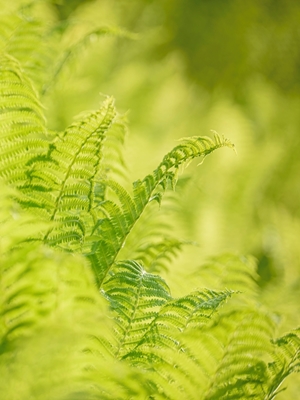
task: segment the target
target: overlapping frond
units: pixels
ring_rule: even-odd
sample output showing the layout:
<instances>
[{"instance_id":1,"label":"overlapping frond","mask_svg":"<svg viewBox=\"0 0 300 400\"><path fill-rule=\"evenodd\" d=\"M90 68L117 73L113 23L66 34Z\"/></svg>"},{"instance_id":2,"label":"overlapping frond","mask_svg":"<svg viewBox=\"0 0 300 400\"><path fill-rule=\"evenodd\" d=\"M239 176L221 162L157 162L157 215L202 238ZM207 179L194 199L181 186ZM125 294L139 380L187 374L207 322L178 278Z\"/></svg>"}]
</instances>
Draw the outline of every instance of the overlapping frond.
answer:
<instances>
[{"instance_id":1,"label":"overlapping frond","mask_svg":"<svg viewBox=\"0 0 300 400\"><path fill-rule=\"evenodd\" d=\"M104 300L99 294L93 281L91 271L83 257L57 252L41 244L27 242L27 234L41 229L34 216L24 212L12 199L15 193L7 189L1 181L0 204L0 324L0 385L1 397L19 399L33 397L37 399L95 399L100 398L113 400L134 397L142 400L147 394L147 389L141 372L124 363L116 362L114 355L118 347L113 335L112 326ZM139 382L135 382L133 376L139 376ZM119 375L124 377L120 382Z\"/></svg>"},{"instance_id":2,"label":"overlapping frond","mask_svg":"<svg viewBox=\"0 0 300 400\"><path fill-rule=\"evenodd\" d=\"M184 395L192 399L200 398L199 391L195 388L205 385L199 379L211 367L205 363L214 355L214 347L219 346L217 339L212 338L216 343L211 349L207 351L210 357L199 361L194 358L194 347L198 346L197 342L194 337L189 344L189 349L186 343L186 336L188 332L201 330L213 320L213 315L218 309L231 295L231 291L215 292L207 290L194 292L179 299L171 299L162 306L145 334L133 349L124 358L146 370L152 380L155 391L164 398L177 399ZM207 343L211 339L207 338Z\"/></svg>"},{"instance_id":3,"label":"overlapping frond","mask_svg":"<svg viewBox=\"0 0 300 400\"><path fill-rule=\"evenodd\" d=\"M232 295L231 291L216 292L205 289L205 290L193 292L186 296L176 299L171 299L165 304L161 308L158 312L157 316L149 326L148 330L140 341L135 347L127 356L136 360L145 357L152 346L171 348L178 346L179 344L176 337L178 332L182 333L191 328L201 327L208 323L212 316L221 305Z\"/></svg>"},{"instance_id":4,"label":"overlapping frond","mask_svg":"<svg viewBox=\"0 0 300 400\"><path fill-rule=\"evenodd\" d=\"M28 235L37 235L39 231L47 228L46 223L39 223L33 215L24 212L12 199L16 193L6 189L5 185L1 181L0 201L1 205L0 216L0 246L1 268L0 280L1 290L1 338L2 342L10 341L14 338L32 332L41 324L55 316L59 316L63 312L67 312L68 307L78 309L80 314L86 306L86 314L92 308L95 318L101 302L94 285L91 272L83 258L56 252L39 243L28 242ZM94 303L94 308L90 305Z\"/></svg>"}]
</instances>

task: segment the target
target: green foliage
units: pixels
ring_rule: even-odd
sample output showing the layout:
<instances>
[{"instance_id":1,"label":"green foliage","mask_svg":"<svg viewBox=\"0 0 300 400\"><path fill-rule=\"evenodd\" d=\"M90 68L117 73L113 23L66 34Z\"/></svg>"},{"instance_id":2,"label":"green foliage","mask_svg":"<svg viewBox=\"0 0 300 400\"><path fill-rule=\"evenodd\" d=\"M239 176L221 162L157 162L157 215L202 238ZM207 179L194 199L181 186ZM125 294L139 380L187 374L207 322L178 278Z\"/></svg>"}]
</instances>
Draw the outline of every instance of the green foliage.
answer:
<instances>
[{"instance_id":1,"label":"green foliage","mask_svg":"<svg viewBox=\"0 0 300 400\"><path fill-rule=\"evenodd\" d=\"M229 255L216 258L199 269L198 275L211 279L211 285L194 289L190 285L200 286L196 273L182 283L189 293L174 297L165 279L155 273L169 269L172 259L186 242L163 234L156 240L143 228L143 248L133 245L135 231L149 209L159 211L169 190L175 190L180 172L194 159L202 160L220 147L234 147L228 140L215 134L214 138L195 136L186 138L165 155L154 172L128 186L123 153L126 128L125 118L116 111L113 98L107 97L97 110L82 114L62 132L54 132L48 126L42 105L44 96L49 96L59 80L64 80L62 62L70 52L67 45L61 44L62 57L59 51L50 52L68 35L68 20L64 29L54 21L45 21L41 16L49 7L48 2L32 2L26 8L23 1L16 2L15 15L3 15L1 33L0 84L1 103L0 118L1 147L0 151L1 201L0 218L0 390L3 398L12 399L174 399L188 398L193 399L274 399L283 381L291 374L299 371L300 330L291 331L276 340L278 317L259 303L256 267L252 259ZM83 43L87 32L83 32L78 42Z\"/></svg>"}]
</instances>

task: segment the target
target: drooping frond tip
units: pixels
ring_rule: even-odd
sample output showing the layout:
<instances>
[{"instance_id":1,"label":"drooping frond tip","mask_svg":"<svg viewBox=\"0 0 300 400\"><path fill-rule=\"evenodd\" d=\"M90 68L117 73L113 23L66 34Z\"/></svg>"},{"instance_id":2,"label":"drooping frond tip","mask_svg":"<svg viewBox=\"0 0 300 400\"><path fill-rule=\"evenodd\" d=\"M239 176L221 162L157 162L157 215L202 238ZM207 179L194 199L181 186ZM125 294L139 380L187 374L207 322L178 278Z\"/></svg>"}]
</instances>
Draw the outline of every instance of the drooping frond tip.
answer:
<instances>
[{"instance_id":1,"label":"drooping frond tip","mask_svg":"<svg viewBox=\"0 0 300 400\"><path fill-rule=\"evenodd\" d=\"M167 153L158 167L154 172L156 179L161 180L165 180L171 172L178 169L182 165L187 165L195 158L201 157L204 159L207 155L211 153L217 149L223 147L227 147L234 148L234 145L227 139L223 136L218 135L215 131L213 139L209 137L205 136L198 136L186 137L181 139L181 143L173 148L168 154Z\"/></svg>"},{"instance_id":2,"label":"drooping frond tip","mask_svg":"<svg viewBox=\"0 0 300 400\"><path fill-rule=\"evenodd\" d=\"M222 147L229 147L235 151L235 145L228 139L223 135L219 135L216 131L212 131L214 135L212 139L208 136L194 136L181 138L180 140L182 143L174 148L172 152L176 152L181 150L185 151L187 158L186 160L187 164L194 158L199 157L203 157L202 161L198 165L202 164L203 161L206 156L216 150Z\"/></svg>"}]
</instances>

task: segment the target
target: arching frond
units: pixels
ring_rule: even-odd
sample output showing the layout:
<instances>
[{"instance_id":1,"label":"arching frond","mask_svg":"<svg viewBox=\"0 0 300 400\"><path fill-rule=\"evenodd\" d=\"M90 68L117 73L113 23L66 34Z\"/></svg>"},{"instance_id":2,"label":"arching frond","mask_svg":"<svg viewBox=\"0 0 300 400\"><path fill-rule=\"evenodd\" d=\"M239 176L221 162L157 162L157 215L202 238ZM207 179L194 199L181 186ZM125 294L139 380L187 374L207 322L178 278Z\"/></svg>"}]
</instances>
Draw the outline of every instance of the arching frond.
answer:
<instances>
[{"instance_id":1,"label":"arching frond","mask_svg":"<svg viewBox=\"0 0 300 400\"><path fill-rule=\"evenodd\" d=\"M105 227L105 235L101 236L93 248L90 258L100 286L101 286L105 279L107 274L115 261L120 251L124 245L127 237L149 203L154 200L160 202L164 191L168 185L175 186L176 182L176 176L180 167L197 157L205 157L212 152L217 149L224 146L232 147L232 144L227 140L215 135L214 140L206 137L194 137L184 140L183 143L175 147L171 152L166 155L161 163L152 175L146 176L143 181L138 181L133 184L133 200L116 186L111 187L119 197L120 202L124 200L126 204L121 204L121 209L111 208L111 212L107 212L105 220L101 221L101 226ZM114 248L112 247L108 238L117 238L117 242L114 242ZM120 227L116 221L122 220L122 229L118 230L116 226ZM116 215L113 210L118 210Z\"/></svg>"}]
</instances>

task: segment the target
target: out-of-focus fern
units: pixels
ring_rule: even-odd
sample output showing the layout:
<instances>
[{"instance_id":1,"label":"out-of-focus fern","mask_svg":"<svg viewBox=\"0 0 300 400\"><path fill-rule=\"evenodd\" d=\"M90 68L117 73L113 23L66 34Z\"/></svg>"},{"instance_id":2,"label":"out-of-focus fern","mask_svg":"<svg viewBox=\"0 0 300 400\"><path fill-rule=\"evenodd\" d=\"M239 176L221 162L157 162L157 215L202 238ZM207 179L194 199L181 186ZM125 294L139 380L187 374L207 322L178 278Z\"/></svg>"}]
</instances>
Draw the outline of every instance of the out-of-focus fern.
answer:
<instances>
[{"instance_id":1,"label":"out-of-focus fern","mask_svg":"<svg viewBox=\"0 0 300 400\"><path fill-rule=\"evenodd\" d=\"M56 54L54 45L52 48L50 37L48 33L46 23L40 19L24 14L21 7L17 13L4 16L0 19L1 24L0 35L0 52L8 54L18 60L28 77L34 84L36 90L40 91L45 79L54 59L53 56Z\"/></svg>"},{"instance_id":2,"label":"out-of-focus fern","mask_svg":"<svg viewBox=\"0 0 300 400\"><path fill-rule=\"evenodd\" d=\"M300 372L300 332L299 327L298 329L289 333L281 338L277 339L273 342L275 352L274 353L274 362L269 365L271 372L271 380L268 386L268 396L266 399L270 400L275 398L278 393L285 389L280 388L284 380L292 373L296 372Z\"/></svg>"},{"instance_id":3,"label":"out-of-focus fern","mask_svg":"<svg viewBox=\"0 0 300 400\"><path fill-rule=\"evenodd\" d=\"M47 142L45 122L41 104L40 104L29 80L22 72L21 66L16 59L9 55L2 55L0 62L0 92L1 98L0 102L1 110L0 118L1 140L1 155L0 174L9 182L18 185L25 181L25 165L33 156L45 152L47 148Z\"/></svg>"},{"instance_id":4,"label":"out-of-focus fern","mask_svg":"<svg viewBox=\"0 0 300 400\"><path fill-rule=\"evenodd\" d=\"M134 258L141 261L146 267L147 271L154 273L166 270L172 259L181 251L183 246L191 243L184 241L165 237L159 241L147 243L139 247L134 255Z\"/></svg>"}]
</instances>

